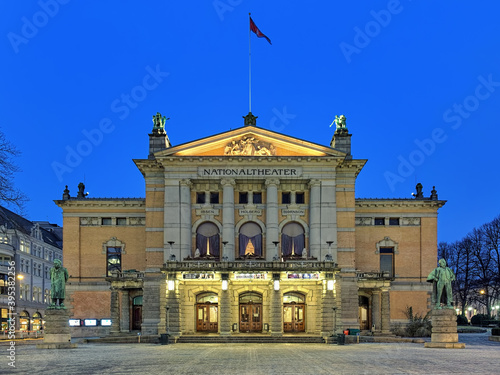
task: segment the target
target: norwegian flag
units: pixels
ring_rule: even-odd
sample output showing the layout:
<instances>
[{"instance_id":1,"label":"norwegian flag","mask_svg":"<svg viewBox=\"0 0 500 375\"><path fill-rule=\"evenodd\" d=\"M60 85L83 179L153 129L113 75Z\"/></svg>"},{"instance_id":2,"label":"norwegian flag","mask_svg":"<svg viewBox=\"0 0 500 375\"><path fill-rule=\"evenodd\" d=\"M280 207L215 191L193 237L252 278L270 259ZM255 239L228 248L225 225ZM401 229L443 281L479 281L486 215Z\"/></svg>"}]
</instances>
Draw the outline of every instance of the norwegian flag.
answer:
<instances>
[{"instance_id":1,"label":"norwegian flag","mask_svg":"<svg viewBox=\"0 0 500 375\"><path fill-rule=\"evenodd\" d=\"M261 32L254 22L250 16L250 30L256 34L258 38L264 38L272 45L271 41L266 35Z\"/></svg>"}]
</instances>

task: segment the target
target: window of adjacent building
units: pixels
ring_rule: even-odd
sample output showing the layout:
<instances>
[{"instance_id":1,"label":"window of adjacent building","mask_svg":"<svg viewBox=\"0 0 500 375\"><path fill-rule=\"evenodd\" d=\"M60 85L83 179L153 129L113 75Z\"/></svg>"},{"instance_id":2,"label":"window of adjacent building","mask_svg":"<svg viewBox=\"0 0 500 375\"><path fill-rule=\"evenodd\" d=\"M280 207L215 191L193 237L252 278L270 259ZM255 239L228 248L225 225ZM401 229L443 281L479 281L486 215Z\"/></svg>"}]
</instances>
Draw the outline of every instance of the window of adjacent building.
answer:
<instances>
[{"instance_id":1,"label":"window of adjacent building","mask_svg":"<svg viewBox=\"0 0 500 375\"><path fill-rule=\"evenodd\" d=\"M390 277L394 277L394 249L392 248L380 248L380 271L383 272L388 272Z\"/></svg>"},{"instance_id":2,"label":"window of adjacent building","mask_svg":"<svg viewBox=\"0 0 500 375\"><path fill-rule=\"evenodd\" d=\"M389 225L399 226L400 221L399 218L390 218L389 221Z\"/></svg>"},{"instance_id":3,"label":"window of adjacent building","mask_svg":"<svg viewBox=\"0 0 500 375\"><path fill-rule=\"evenodd\" d=\"M24 299L27 301L29 301L30 291L30 286L26 284L24 286Z\"/></svg>"},{"instance_id":4,"label":"window of adjacent building","mask_svg":"<svg viewBox=\"0 0 500 375\"><path fill-rule=\"evenodd\" d=\"M121 272L121 247L107 247L107 276L111 276L113 272Z\"/></svg>"},{"instance_id":5,"label":"window of adjacent building","mask_svg":"<svg viewBox=\"0 0 500 375\"><path fill-rule=\"evenodd\" d=\"M291 193L289 192L282 192L282 204L290 204L291 202Z\"/></svg>"},{"instance_id":6,"label":"window of adjacent building","mask_svg":"<svg viewBox=\"0 0 500 375\"><path fill-rule=\"evenodd\" d=\"M11 262L11 257L6 255L0 255L0 266L9 266L10 260Z\"/></svg>"},{"instance_id":7,"label":"window of adjacent building","mask_svg":"<svg viewBox=\"0 0 500 375\"><path fill-rule=\"evenodd\" d=\"M6 274L0 273L0 295L7 295L8 293L8 275Z\"/></svg>"},{"instance_id":8,"label":"window of adjacent building","mask_svg":"<svg viewBox=\"0 0 500 375\"><path fill-rule=\"evenodd\" d=\"M117 218L116 221L116 225L124 226L128 223L127 222L126 218Z\"/></svg>"},{"instance_id":9,"label":"window of adjacent building","mask_svg":"<svg viewBox=\"0 0 500 375\"><path fill-rule=\"evenodd\" d=\"M49 289L45 289L44 294L44 303L49 304L51 301L50 295L50 291Z\"/></svg>"},{"instance_id":10,"label":"window of adjacent building","mask_svg":"<svg viewBox=\"0 0 500 375\"><path fill-rule=\"evenodd\" d=\"M205 202L205 192L197 192L196 195L196 203L199 204L204 204Z\"/></svg>"},{"instance_id":11,"label":"window of adjacent building","mask_svg":"<svg viewBox=\"0 0 500 375\"><path fill-rule=\"evenodd\" d=\"M49 271L49 267L47 265L44 270L44 277L47 279L51 278L50 277Z\"/></svg>"},{"instance_id":12,"label":"window of adjacent building","mask_svg":"<svg viewBox=\"0 0 500 375\"><path fill-rule=\"evenodd\" d=\"M111 225L112 221L111 223L111 218L102 218L101 220L101 224L104 225Z\"/></svg>"},{"instance_id":13,"label":"window of adjacent building","mask_svg":"<svg viewBox=\"0 0 500 375\"><path fill-rule=\"evenodd\" d=\"M42 276L42 266L43 265L39 264L37 266L37 276Z\"/></svg>"},{"instance_id":14,"label":"window of adjacent building","mask_svg":"<svg viewBox=\"0 0 500 375\"><path fill-rule=\"evenodd\" d=\"M219 202L219 192L210 192L210 203L214 204L218 204Z\"/></svg>"},{"instance_id":15,"label":"window of adjacent building","mask_svg":"<svg viewBox=\"0 0 500 375\"><path fill-rule=\"evenodd\" d=\"M29 243L23 239L20 239L20 244L19 249L22 253L23 252L29 253L30 247L29 248Z\"/></svg>"},{"instance_id":16,"label":"window of adjacent building","mask_svg":"<svg viewBox=\"0 0 500 375\"><path fill-rule=\"evenodd\" d=\"M383 218L375 218L374 223L376 225L385 225L385 219Z\"/></svg>"},{"instance_id":17,"label":"window of adjacent building","mask_svg":"<svg viewBox=\"0 0 500 375\"><path fill-rule=\"evenodd\" d=\"M304 204L305 202L305 193L303 192L297 192L296 195L296 204Z\"/></svg>"},{"instance_id":18,"label":"window of adjacent building","mask_svg":"<svg viewBox=\"0 0 500 375\"><path fill-rule=\"evenodd\" d=\"M9 243L9 239L8 236L4 235L0 235L0 243Z\"/></svg>"},{"instance_id":19,"label":"window of adjacent building","mask_svg":"<svg viewBox=\"0 0 500 375\"><path fill-rule=\"evenodd\" d=\"M262 193L260 192L253 192L253 203L256 204L261 204L262 202Z\"/></svg>"},{"instance_id":20,"label":"window of adjacent building","mask_svg":"<svg viewBox=\"0 0 500 375\"><path fill-rule=\"evenodd\" d=\"M239 195L239 203L242 204L247 204L248 202L248 192L240 192Z\"/></svg>"}]
</instances>

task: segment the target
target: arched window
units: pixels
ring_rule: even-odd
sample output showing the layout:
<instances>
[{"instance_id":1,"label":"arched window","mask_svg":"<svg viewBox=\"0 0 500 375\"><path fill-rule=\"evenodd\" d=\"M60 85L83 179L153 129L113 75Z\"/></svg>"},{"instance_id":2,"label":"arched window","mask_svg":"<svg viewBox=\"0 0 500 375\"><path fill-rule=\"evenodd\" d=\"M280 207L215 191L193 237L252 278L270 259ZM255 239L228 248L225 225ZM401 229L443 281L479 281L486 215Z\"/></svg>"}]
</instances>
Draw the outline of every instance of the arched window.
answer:
<instances>
[{"instance_id":1,"label":"arched window","mask_svg":"<svg viewBox=\"0 0 500 375\"><path fill-rule=\"evenodd\" d=\"M40 331L42 328L42 317L40 313L39 312L35 312L33 315L33 331Z\"/></svg>"},{"instance_id":2,"label":"arched window","mask_svg":"<svg viewBox=\"0 0 500 375\"><path fill-rule=\"evenodd\" d=\"M282 230L281 241L281 249L283 257L287 257L302 256L303 250L305 246L305 238L303 226L296 222L290 222L284 226Z\"/></svg>"},{"instance_id":3,"label":"arched window","mask_svg":"<svg viewBox=\"0 0 500 375\"><path fill-rule=\"evenodd\" d=\"M258 293L254 292L246 292L239 295L239 302L240 304L257 303L262 303L262 295Z\"/></svg>"},{"instance_id":4,"label":"arched window","mask_svg":"<svg viewBox=\"0 0 500 375\"><path fill-rule=\"evenodd\" d=\"M28 331L30 326L30 316L28 312L26 311L22 311L20 314L20 320L19 318L20 324L20 329L24 331Z\"/></svg>"},{"instance_id":5,"label":"arched window","mask_svg":"<svg viewBox=\"0 0 500 375\"><path fill-rule=\"evenodd\" d=\"M305 298L303 294L295 292L288 292L290 293L285 293L283 297L283 302L286 303L305 303Z\"/></svg>"},{"instance_id":6,"label":"arched window","mask_svg":"<svg viewBox=\"0 0 500 375\"><path fill-rule=\"evenodd\" d=\"M197 303L218 303L218 296L216 293L210 292L206 292L208 293L202 293L196 296Z\"/></svg>"},{"instance_id":7,"label":"arched window","mask_svg":"<svg viewBox=\"0 0 500 375\"><path fill-rule=\"evenodd\" d=\"M200 225L197 229L196 238L196 247L199 252L199 257L214 257L219 258L220 254L220 238L218 226L213 223L209 222L205 222ZM195 252L195 256L198 256L197 252Z\"/></svg>"},{"instance_id":8,"label":"arched window","mask_svg":"<svg viewBox=\"0 0 500 375\"><path fill-rule=\"evenodd\" d=\"M239 238L239 257L262 257L262 231L259 225L253 222L249 222L242 225L240 229Z\"/></svg>"}]
</instances>

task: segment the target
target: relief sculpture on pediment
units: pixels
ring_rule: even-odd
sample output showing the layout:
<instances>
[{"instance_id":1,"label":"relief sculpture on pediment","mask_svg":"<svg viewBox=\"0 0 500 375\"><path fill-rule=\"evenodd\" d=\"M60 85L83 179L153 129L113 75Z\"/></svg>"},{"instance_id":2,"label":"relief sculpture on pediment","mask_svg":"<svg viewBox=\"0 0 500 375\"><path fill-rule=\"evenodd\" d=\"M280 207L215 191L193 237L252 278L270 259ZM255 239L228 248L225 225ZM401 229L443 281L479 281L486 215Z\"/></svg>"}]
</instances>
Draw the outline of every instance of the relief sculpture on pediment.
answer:
<instances>
[{"instance_id":1,"label":"relief sculpture on pediment","mask_svg":"<svg viewBox=\"0 0 500 375\"><path fill-rule=\"evenodd\" d=\"M224 155L239 156L237 155L246 156L276 156L276 151L275 147L271 143L265 142L259 140L254 137L244 137L237 141L234 140L227 144L224 151Z\"/></svg>"}]
</instances>

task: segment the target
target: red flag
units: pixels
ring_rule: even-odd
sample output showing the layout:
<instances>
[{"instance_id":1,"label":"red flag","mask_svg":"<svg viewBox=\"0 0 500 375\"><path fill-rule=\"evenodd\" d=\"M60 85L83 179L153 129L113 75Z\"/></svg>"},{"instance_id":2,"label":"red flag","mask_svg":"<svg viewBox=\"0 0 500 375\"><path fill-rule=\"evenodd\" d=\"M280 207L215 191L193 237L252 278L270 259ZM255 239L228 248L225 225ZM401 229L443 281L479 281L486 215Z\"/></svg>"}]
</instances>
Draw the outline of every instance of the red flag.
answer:
<instances>
[{"instance_id":1,"label":"red flag","mask_svg":"<svg viewBox=\"0 0 500 375\"><path fill-rule=\"evenodd\" d=\"M260 29L256 26L251 17L250 18L250 30L256 34L258 38L265 38L272 46L272 44L269 38L259 30Z\"/></svg>"}]
</instances>

